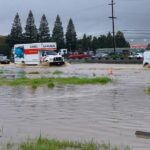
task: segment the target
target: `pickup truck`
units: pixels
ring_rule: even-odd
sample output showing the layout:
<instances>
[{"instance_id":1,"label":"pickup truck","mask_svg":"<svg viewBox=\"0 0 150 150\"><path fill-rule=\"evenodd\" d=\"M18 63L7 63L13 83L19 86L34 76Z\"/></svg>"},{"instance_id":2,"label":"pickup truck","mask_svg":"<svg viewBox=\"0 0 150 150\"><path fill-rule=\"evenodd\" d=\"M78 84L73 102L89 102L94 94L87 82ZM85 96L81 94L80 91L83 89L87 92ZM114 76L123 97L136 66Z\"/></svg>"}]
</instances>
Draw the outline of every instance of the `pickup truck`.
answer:
<instances>
[{"instance_id":1,"label":"pickup truck","mask_svg":"<svg viewBox=\"0 0 150 150\"><path fill-rule=\"evenodd\" d=\"M67 57L70 59L85 59L90 57L90 55L86 54L72 54Z\"/></svg>"}]
</instances>

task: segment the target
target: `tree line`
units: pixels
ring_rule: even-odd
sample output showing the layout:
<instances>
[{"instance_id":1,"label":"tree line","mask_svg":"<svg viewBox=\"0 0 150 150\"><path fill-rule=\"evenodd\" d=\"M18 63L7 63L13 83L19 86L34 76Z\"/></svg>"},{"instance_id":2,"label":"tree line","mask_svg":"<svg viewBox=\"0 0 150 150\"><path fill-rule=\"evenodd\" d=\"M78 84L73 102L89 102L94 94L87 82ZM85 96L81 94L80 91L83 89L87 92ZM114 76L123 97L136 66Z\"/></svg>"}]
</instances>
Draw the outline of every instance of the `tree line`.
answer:
<instances>
[{"instance_id":1,"label":"tree line","mask_svg":"<svg viewBox=\"0 0 150 150\"><path fill-rule=\"evenodd\" d=\"M53 29L51 35L50 32L49 25L45 13L41 18L39 28L36 27L34 17L32 11L30 10L27 18L25 27L23 32L23 30L20 18L18 13L16 14L14 19L13 22L10 34L7 37L7 42L11 48L12 46L13 48L14 44L26 43L45 42L56 42L58 50L62 48L66 48L71 51L79 50L82 51L95 50L99 48L112 48L113 46L113 38L111 33L110 32L106 35L95 36L89 35L84 34L82 38L78 39L77 36L74 24L72 18L70 18L66 29L66 33L64 33L62 24L61 19L59 15L56 16L56 20L55 20ZM116 47L127 47L131 46L129 44L126 40L123 33L124 32L118 31L115 36L116 43Z\"/></svg>"}]
</instances>

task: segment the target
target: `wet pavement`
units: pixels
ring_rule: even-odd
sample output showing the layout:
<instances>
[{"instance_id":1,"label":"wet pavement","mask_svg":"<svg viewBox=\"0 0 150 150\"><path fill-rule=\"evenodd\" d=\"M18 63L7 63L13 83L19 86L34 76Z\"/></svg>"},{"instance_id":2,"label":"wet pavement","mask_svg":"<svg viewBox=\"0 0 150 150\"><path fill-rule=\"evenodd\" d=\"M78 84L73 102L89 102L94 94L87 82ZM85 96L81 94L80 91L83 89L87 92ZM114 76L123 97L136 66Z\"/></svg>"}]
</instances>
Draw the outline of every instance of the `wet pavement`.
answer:
<instances>
[{"instance_id":1,"label":"wet pavement","mask_svg":"<svg viewBox=\"0 0 150 150\"><path fill-rule=\"evenodd\" d=\"M33 138L37 137L41 134L46 137L53 138L75 140L93 140L100 143L107 143L116 144L120 146L125 145L129 145L134 150L148 150L150 146L150 139L139 138L135 136L135 132L138 130L150 132L150 96L145 93L144 89L150 85L150 69L145 69L140 65L134 65L88 64L69 64L62 67L43 67L35 66L21 67L12 65L0 66L0 76L6 78L33 77L46 77L53 76L54 71L59 70L63 72L63 74L54 76L108 76L109 70L112 69L112 74L110 77L114 79L114 82L106 85L85 85L81 86L77 85L67 85L69 86L58 85L53 89L49 89L46 87L41 87L34 90L29 87L14 87L0 86L0 143L7 141L22 141L29 137ZM38 71L40 74L28 74L34 71Z\"/></svg>"}]
</instances>

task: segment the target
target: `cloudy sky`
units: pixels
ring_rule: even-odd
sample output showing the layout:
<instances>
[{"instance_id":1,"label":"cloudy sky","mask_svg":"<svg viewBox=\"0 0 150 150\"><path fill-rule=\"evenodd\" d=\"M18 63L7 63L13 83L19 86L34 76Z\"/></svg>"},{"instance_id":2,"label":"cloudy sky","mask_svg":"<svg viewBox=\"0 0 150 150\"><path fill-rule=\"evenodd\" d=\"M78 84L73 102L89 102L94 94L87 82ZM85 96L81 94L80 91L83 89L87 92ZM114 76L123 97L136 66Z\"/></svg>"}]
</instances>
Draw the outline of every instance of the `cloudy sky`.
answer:
<instances>
[{"instance_id":1,"label":"cloudy sky","mask_svg":"<svg viewBox=\"0 0 150 150\"><path fill-rule=\"evenodd\" d=\"M12 26L13 20L18 11L20 17L23 29L24 29L29 10L32 10L37 28L39 27L39 23L42 15L45 14L49 23L50 30L52 31L55 19L57 14L60 16L63 26L65 33L66 28L69 18L72 18L75 26L78 37L82 37L83 33L97 35L105 34L110 31L112 31L112 27L111 20L107 17L111 16L111 8L109 4L112 0L1 0L0 11L0 34L3 35L9 34ZM150 35L148 30L150 29L150 0L114 0L115 4L115 15L117 18L115 22L115 29L124 31L126 38L138 38L149 39Z\"/></svg>"}]
</instances>

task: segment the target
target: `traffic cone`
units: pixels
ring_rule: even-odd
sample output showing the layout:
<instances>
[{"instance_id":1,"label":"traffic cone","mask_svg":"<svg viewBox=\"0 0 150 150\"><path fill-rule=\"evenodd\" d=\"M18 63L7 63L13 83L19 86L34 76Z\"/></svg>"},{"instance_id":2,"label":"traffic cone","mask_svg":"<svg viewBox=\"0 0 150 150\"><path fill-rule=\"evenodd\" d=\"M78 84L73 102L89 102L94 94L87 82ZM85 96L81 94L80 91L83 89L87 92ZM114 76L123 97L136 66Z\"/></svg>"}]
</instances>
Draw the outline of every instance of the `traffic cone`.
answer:
<instances>
[{"instance_id":1,"label":"traffic cone","mask_svg":"<svg viewBox=\"0 0 150 150\"><path fill-rule=\"evenodd\" d=\"M108 71L108 75L113 75L113 72L111 67Z\"/></svg>"}]
</instances>

